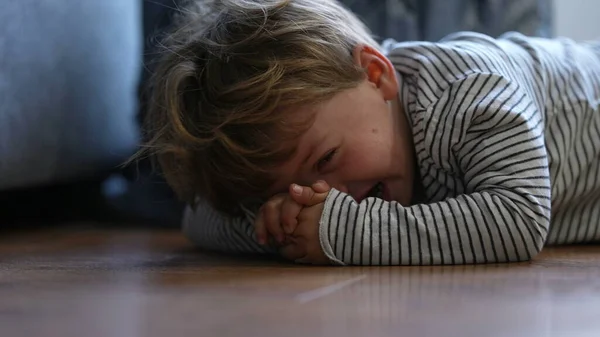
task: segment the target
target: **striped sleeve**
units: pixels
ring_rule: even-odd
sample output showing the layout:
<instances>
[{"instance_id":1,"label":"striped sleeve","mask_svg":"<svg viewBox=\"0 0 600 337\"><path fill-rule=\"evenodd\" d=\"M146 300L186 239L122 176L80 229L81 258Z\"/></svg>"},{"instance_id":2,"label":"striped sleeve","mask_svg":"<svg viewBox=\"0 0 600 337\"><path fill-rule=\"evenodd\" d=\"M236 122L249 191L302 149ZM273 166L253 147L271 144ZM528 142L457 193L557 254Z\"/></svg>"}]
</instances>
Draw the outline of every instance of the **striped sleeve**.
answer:
<instances>
[{"instance_id":1,"label":"striped sleeve","mask_svg":"<svg viewBox=\"0 0 600 337\"><path fill-rule=\"evenodd\" d=\"M421 165L428 165L434 176L450 175L462 182L465 193L433 203L404 207L396 202L388 202L375 198L368 198L358 203L347 194L334 190L328 195L320 223L320 241L325 254L334 262L344 265L425 265L487 263L529 260L541 250L548 233L550 218L550 185L546 153L544 144L542 115L527 92L508 78L495 74L478 72L465 76L449 85L427 109L420 133L428 151L427 160L421 158Z\"/></svg>"},{"instance_id":2,"label":"striped sleeve","mask_svg":"<svg viewBox=\"0 0 600 337\"><path fill-rule=\"evenodd\" d=\"M245 210L246 216L232 217L220 213L205 203L201 202L194 208L188 206L185 210L182 225L183 232L190 241L199 248L217 252L233 254L277 254L276 250L269 247L260 245L256 239L253 223L254 223L254 215L249 211Z\"/></svg>"}]
</instances>

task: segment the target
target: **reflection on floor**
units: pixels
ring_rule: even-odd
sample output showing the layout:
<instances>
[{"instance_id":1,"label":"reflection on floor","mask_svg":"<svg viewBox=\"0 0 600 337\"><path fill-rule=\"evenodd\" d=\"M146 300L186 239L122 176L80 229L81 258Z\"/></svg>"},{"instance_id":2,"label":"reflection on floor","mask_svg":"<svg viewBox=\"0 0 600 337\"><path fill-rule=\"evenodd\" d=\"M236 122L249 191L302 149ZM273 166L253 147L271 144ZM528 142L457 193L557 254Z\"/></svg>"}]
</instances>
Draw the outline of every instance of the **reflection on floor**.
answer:
<instances>
[{"instance_id":1,"label":"reflection on floor","mask_svg":"<svg viewBox=\"0 0 600 337\"><path fill-rule=\"evenodd\" d=\"M0 336L14 337L29 336L85 337L126 336L161 337L173 335L214 336L328 336L335 337L374 336L600 336L600 246L548 248L530 264L433 267L309 267L252 257L225 257L195 251L178 232L153 230L87 230L82 227L78 229L44 230L27 233L1 233L0 241Z\"/></svg>"}]
</instances>

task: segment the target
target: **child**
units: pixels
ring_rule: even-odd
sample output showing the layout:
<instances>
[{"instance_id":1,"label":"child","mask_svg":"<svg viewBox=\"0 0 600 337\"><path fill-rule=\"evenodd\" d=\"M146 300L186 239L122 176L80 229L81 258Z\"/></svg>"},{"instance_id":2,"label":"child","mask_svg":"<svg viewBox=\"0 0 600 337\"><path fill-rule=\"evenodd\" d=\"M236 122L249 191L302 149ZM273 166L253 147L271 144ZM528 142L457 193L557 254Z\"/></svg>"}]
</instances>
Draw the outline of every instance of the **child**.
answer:
<instances>
[{"instance_id":1,"label":"child","mask_svg":"<svg viewBox=\"0 0 600 337\"><path fill-rule=\"evenodd\" d=\"M156 72L148 124L149 149L153 150L171 187L193 205L185 213L184 231L202 248L231 252L277 253L298 262L367 265L418 265L484 263L530 260L546 245L596 241L600 234L600 44L578 43L565 39L547 40L511 33L495 39L476 33L457 33L437 43L388 41L378 47L360 20L334 0L232 1L193 1L177 29L165 39L166 52ZM276 245L266 245L268 232Z\"/></svg>"}]
</instances>

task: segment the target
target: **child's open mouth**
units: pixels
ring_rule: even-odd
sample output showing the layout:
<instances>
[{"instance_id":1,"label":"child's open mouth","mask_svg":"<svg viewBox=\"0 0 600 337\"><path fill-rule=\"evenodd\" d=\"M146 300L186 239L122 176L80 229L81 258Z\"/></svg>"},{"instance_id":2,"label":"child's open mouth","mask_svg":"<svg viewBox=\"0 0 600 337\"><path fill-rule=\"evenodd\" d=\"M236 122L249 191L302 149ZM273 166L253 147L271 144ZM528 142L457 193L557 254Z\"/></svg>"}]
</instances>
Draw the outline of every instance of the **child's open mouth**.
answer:
<instances>
[{"instance_id":1,"label":"child's open mouth","mask_svg":"<svg viewBox=\"0 0 600 337\"><path fill-rule=\"evenodd\" d=\"M369 192L367 196L368 197L374 197L382 199L384 195L384 186L382 182L380 182L376 184L375 185Z\"/></svg>"}]
</instances>

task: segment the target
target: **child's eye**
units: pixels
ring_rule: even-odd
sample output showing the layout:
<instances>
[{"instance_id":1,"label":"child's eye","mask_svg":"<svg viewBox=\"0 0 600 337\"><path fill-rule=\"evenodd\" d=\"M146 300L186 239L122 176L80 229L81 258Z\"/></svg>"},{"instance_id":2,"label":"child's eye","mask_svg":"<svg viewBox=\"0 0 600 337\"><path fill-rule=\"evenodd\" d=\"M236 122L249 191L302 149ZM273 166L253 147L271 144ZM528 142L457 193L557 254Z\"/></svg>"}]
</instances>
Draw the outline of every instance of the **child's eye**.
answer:
<instances>
[{"instance_id":1,"label":"child's eye","mask_svg":"<svg viewBox=\"0 0 600 337\"><path fill-rule=\"evenodd\" d=\"M326 167L326 166L333 158L337 151L337 149L332 149L324 156L318 161L316 166L317 170L321 170Z\"/></svg>"}]
</instances>

